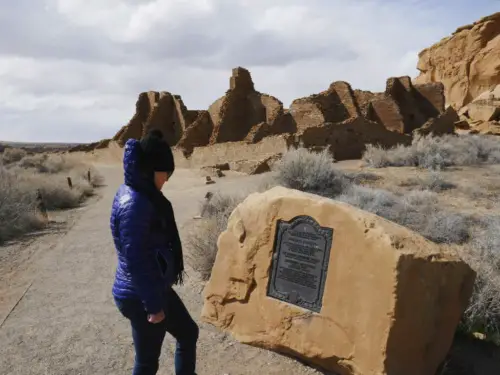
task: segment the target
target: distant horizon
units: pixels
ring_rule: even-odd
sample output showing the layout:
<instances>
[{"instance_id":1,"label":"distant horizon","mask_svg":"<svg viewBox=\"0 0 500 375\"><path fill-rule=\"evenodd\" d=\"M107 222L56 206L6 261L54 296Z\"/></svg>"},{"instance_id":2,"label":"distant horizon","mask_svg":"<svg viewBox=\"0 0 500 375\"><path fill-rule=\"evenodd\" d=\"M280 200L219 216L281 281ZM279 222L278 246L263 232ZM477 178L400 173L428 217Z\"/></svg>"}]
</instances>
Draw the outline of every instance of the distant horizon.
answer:
<instances>
[{"instance_id":1,"label":"distant horizon","mask_svg":"<svg viewBox=\"0 0 500 375\"><path fill-rule=\"evenodd\" d=\"M232 68L242 66L251 71L256 90L277 97L287 108L293 100L323 91L334 81L348 81L353 88L375 92L384 91L387 78L406 75L414 79L419 73L417 69L418 53L452 34L456 29L499 11L497 0L478 0L473 4L465 0L444 0L437 4L428 0L336 0L275 0L272 4L263 0L247 1L193 0L189 4L167 0L104 0L100 1L44 0L34 3L28 0L1 5L0 47L0 139L6 142L37 143L65 143L86 144L113 137L133 116L138 93L146 91L167 91L181 96L188 109L205 109L227 91Z\"/></svg>"}]
</instances>

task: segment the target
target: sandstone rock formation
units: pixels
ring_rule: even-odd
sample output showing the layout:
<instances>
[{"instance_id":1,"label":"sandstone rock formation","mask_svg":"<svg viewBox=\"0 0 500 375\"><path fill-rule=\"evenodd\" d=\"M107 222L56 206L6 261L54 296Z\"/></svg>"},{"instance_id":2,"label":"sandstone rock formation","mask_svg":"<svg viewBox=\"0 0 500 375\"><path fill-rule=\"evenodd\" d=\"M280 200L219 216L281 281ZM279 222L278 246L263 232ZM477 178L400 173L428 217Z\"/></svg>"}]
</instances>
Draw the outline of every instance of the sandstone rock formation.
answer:
<instances>
[{"instance_id":1,"label":"sandstone rock formation","mask_svg":"<svg viewBox=\"0 0 500 375\"><path fill-rule=\"evenodd\" d=\"M470 129L469 133L474 134L493 135L500 136L500 122L494 121L491 121L487 122L483 122L477 125Z\"/></svg>"},{"instance_id":2,"label":"sandstone rock formation","mask_svg":"<svg viewBox=\"0 0 500 375\"><path fill-rule=\"evenodd\" d=\"M500 135L500 131L499 127L500 123L500 84L495 87L482 93L466 106L462 107L459 112L460 122L455 124L455 128L466 131L459 131L462 133Z\"/></svg>"},{"instance_id":3,"label":"sandstone rock formation","mask_svg":"<svg viewBox=\"0 0 500 375\"><path fill-rule=\"evenodd\" d=\"M469 118L473 121L495 121L500 120L500 85L498 85L491 90L487 90L477 97L470 103L467 105L467 109L466 113Z\"/></svg>"},{"instance_id":4,"label":"sandstone rock formation","mask_svg":"<svg viewBox=\"0 0 500 375\"><path fill-rule=\"evenodd\" d=\"M248 70L238 67L233 70L230 80L230 88L226 93L226 95L220 98L211 105L208 110L213 124L213 131L210 141L211 144L245 140L251 132L255 133L259 131L254 129L256 126L265 128L263 136L280 134L289 131L293 131L293 127L290 121L290 117L285 114L282 102L272 96L261 93L255 90L253 81Z\"/></svg>"},{"instance_id":5,"label":"sandstone rock formation","mask_svg":"<svg viewBox=\"0 0 500 375\"><path fill-rule=\"evenodd\" d=\"M470 25L464 26L456 30L452 36L445 38L431 47L424 50L419 54L419 61L417 67L421 73L415 81L417 83L442 82L445 87L447 104L451 105L457 110L469 103L481 93L494 87L500 83L500 12L484 18Z\"/></svg>"},{"instance_id":6,"label":"sandstone rock formation","mask_svg":"<svg viewBox=\"0 0 500 375\"><path fill-rule=\"evenodd\" d=\"M475 274L465 263L442 248L405 228L345 204L277 186L263 194L252 194L233 211L227 229L219 238L217 258L209 281L204 291L205 302L202 312L202 319L230 333L241 342L288 354L342 375L427 375L434 374L450 348L456 327L471 295ZM329 255L326 259L327 268L321 307L315 312L267 295L278 219L289 221L300 215L310 215L321 227L333 228L333 240ZM280 257L287 256L288 262L282 263L281 274L299 273L295 278L287 277L290 283L288 298L297 299L297 292L307 287L293 280L309 280L314 284L320 283L317 275L304 270L317 269L314 263L309 263L312 254L325 254L320 241L311 242L303 239L317 237L309 226L306 232L302 224L289 233ZM305 235L294 235L299 231Z\"/></svg>"}]
</instances>

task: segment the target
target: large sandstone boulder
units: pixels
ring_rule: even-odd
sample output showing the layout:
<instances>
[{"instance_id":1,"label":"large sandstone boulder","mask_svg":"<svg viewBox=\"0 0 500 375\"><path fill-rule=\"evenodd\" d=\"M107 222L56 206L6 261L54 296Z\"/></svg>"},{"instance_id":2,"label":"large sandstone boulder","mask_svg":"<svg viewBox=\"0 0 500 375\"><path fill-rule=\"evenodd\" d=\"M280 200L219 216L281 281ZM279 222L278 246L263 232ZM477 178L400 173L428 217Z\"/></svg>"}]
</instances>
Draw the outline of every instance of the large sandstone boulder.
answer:
<instances>
[{"instance_id":1,"label":"large sandstone boulder","mask_svg":"<svg viewBox=\"0 0 500 375\"><path fill-rule=\"evenodd\" d=\"M451 105L457 110L469 103L474 98L486 90L491 89L500 83L500 12L484 18L473 24L461 27L451 36L420 52L417 68L422 72L416 79L416 83L440 82L444 83L447 103Z\"/></svg>"},{"instance_id":2,"label":"large sandstone boulder","mask_svg":"<svg viewBox=\"0 0 500 375\"><path fill-rule=\"evenodd\" d=\"M433 375L451 347L455 330L472 292L474 273L463 261L407 229L349 205L288 189L278 187L261 194L252 194L232 212L226 231L219 237L216 261L209 281L204 291L205 302L202 312L202 319L230 333L241 342L288 354L342 375ZM276 238L278 220L289 222L302 215L310 216L317 224L307 219ZM273 256L274 243L284 243L279 256ZM272 268L278 277L269 282Z\"/></svg>"},{"instance_id":3,"label":"large sandstone boulder","mask_svg":"<svg viewBox=\"0 0 500 375\"><path fill-rule=\"evenodd\" d=\"M255 90L252 79L248 70L238 67L233 70L230 80L230 88L226 93L226 95L220 98L210 106L208 110L213 124L213 131L210 141L211 144L226 142L242 141L245 140L254 127L265 122L269 128L268 135L275 135L284 132L283 129L288 130L293 130L290 117L285 115L282 102L276 98L267 94L263 94Z\"/></svg>"}]
</instances>

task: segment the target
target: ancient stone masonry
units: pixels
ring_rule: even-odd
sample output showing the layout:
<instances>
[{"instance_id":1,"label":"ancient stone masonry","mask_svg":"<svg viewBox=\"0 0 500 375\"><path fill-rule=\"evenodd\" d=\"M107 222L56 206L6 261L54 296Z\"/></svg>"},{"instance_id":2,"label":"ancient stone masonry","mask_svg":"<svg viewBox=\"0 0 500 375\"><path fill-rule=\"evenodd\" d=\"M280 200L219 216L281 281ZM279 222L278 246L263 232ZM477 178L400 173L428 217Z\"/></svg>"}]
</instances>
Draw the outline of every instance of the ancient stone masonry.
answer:
<instances>
[{"instance_id":1,"label":"ancient stone masonry","mask_svg":"<svg viewBox=\"0 0 500 375\"><path fill-rule=\"evenodd\" d=\"M213 124L213 131L210 141L211 144L226 142L242 141L248 137L252 141L251 133L258 133L266 136L279 134L289 130L293 130L292 124L287 124L287 118L290 122L290 117L285 115L282 102L272 96L258 92L254 88L254 84L248 70L238 67L233 70L230 80L230 88L226 93L226 95L220 98L211 105L208 110ZM254 127L265 128L264 132L256 130Z\"/></svg>"},{"instance_id":2,"label":"ancient stone masonry","mask_svg":"<svg viewBox=\"0 0 500 375\"><path fill-rule=\"evenodd\" d=\"M423 126L422 133L447 133L455 131L449 125L452 114L442 117L445 109L444 86L440 83L428 83L413 85L409 77L394 77L387 80L385 92L379 93L352 89L348 82L341 81L333 82L326 91L292 101L289 109L285 109L282 102L275 97L258 92L248 70L240 67L233 69L227 93L217 100L206 110L188 110L179 96L164 92L146 92L140 94L136 106L136 112L128 124L119 131L112 140L123 146L128 138L140 138L151 129L161 129L169 143L173 146L186 158L192 158L196 148L231 142L242 142L248 144L258 144L266 138L282 135L288 138L293 146L301 143L310 148L328 148L337 160L359 158L369 143L390 147L411 141L412 134ZM241 162L241 158L227 161ZM253 161L261 159L255 155Z\"/></svg>"},{"instance_id":3,"label":"ancient stone masonry","mask_svg":"<svg viewBox=\"0 0 500 375\"><path fill-rule=\"evenodd\" d=\"M421 52L419 56L418 68L421 72L415 83L443 82L445 89L446 103L458 110L469 103L484 91L493 89L496 85L500 84L500 12L481 19L473 24L461 27L453 34Z\"/></svg>"},{"instance_id":4,"label":"ancient stone masonry","mask_svg":"<svg viewBox=\"0 0 500 375\"><path fill-rule=\"evenodd\" d=\"M176 145L181 139L185 131L198 117L200 111L191 111L187 110L180 96L171 94L167 92L150 92L141 93L136 104L136 111L130 122L118 132L113 139L123 146L128 139L132 138L139 139L147 132L152 129L158 129L162 131L166 139L170 145Z\"/></svg>"}]
</instances>

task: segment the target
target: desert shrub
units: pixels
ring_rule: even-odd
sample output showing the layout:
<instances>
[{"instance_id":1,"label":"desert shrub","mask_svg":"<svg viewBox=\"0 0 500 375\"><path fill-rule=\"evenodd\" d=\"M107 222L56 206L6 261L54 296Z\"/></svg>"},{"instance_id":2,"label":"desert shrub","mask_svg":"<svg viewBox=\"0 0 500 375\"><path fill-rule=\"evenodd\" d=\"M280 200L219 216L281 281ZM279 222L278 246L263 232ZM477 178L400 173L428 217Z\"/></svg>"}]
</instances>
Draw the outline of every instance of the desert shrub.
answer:
<instances>
[{"instance_id":1,"label":"desert shrub","mask_svg":"<svg viewBox=\"0 0 500 375\"><path fill-rule=\"evenodd\" d=\"M40 228L43 224L36 212L36 198L33 191L26 191L19 189L19 181L17 176L0 166L0 244L10 239L34 229Z\"/></svg>"},{"instance_id":2,"label":"desert shrub","mask_svg":"<svg viewBox=\"0 0 500 375\"><path fill-rule=\"evenodd\" d=\"M16 148L6 148L3 153L1 158L4 165L8 165L19 161L24 158L27 154L27 153L24 149Z\"/></svg>"},{"instance_id":3,"label":"desert shrub","mask_svg":"<svg viewBox=\"0 0 500 375\"><path fill-rule=\"evenodd\" d=\"M205 200L201 205L201 219L194 222L187 237L187 245L189 249L187 256L192 268L199 273L200 277L204 280L208 280L216 258L217 250L217 241L219 236L226 228L229 217L238 204L244 199L244 195L232 195L216 193L209 200Z\"/></svg>"},{"instance_id":4,"label":"desert shrub","mask_svg":"<svg viewBox=\"0 0 500 375\"><path fill-rule=\"evenodd\" d=\"M445 210L438 209L436 205L437 201L436 195L429 191L414 191L404 196L400 196L385 190L354 185L337 199L407 227L436 243L459 244L464 243L469 237L469 217Z\"/></svg>"},{"instance_id":5,"label":"desert shrub","mask_svg":"<svg viewBox=\"0 0 500 375\"><path fill-rule=\"evenodd\" d=\"M284 154L281 161L277 163L275 169L277 173L276 178L278 184L289 188L303 191L327 197L332 197L340 194L349 186L351 182L344 173L335 168L330 154L326 149L318 153L312 152L304 148L299 148L290 150Z\"/></svg>"},{"instance_id":6,"label":"desert shrub","mask_svg":"<svg viewBox=\"0 0 500 375\"><path fill-rule=\"evenodd\" d=\"M492 217L484 220L484 225L479 228L471 241L471 246L469 251L464 254L464 258L476 272L476 281L474 287L473 294L463 318L462 323L462 328L467 332L479 332L485 334L488 339L500 346L500 217Z\"/></svg>"},{"instance_id":7,"label":"desert shrub","mask_svg":"<svg viewBox=\"0 0 500 375\"><path fill-rule=\"evenodd\" d=\"M496 138L492 136L480 135L447 135L439 137L429 136L415 137L410 146L399 145L390 149L383 149L382 147L374 145L368 145L362 159L366 165L375 168L379 168L391 166L399 167L404 166L412 166L436 170L443 169L450 166L461 165L468 165L491 164L500 163L500 144Z\"/></svg>"}]
</instances>

